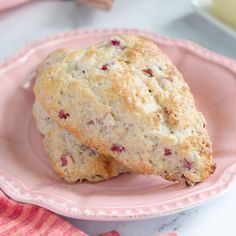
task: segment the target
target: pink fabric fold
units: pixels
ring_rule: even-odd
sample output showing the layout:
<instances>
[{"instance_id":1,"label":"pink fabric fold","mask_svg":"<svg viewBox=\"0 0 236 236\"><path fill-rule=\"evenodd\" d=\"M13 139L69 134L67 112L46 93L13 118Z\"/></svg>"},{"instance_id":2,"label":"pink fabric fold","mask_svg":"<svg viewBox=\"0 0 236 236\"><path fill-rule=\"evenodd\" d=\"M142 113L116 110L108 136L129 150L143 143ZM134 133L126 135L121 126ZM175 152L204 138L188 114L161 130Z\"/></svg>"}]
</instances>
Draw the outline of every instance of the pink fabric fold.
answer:
<instances>
[{"instance_id":1,"label":"pink fabric fold","mask_svg":"<svg viewBox=\"0 0 236 236\"><path fill-rule=\"evenodd\" d=\"M22 235L26 236L28 235L32 236L41 235L54 235L61 236L59 235L67 236L89 236L74 226L57 215L41 207L33 205L15 202L15 201L9 198L0 190L0 236L9 235Z\"/></svg>"}]
</instances>

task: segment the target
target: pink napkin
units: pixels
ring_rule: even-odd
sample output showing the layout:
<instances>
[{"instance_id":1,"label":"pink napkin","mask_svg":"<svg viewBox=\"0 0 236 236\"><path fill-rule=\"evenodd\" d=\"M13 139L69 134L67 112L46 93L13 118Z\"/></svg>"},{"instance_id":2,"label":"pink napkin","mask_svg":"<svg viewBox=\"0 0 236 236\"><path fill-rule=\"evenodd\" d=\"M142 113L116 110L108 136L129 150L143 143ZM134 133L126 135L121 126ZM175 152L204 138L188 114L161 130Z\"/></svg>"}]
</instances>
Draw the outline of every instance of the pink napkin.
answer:
<instances>
[{"instance_id":1,"label":"pink napkin","mask_svg":"<svg viewBox=\"0 0 236 236\"><path fill-rule=\"evenodd\" d=\"M49 236L53 235L58 236L89 236L77 228L63 219L52 212L41 207L29 204L19 203L9 198L0 190L0 235L3 236L15 235L22 236L39 236L37 235L45 236ZM104 233L99 236L121 236L117 231L112 231Z\"/></svg>"},{"instance_id":2,"label":"pink napkin","mask_svg":"<svg viewBox=\"0 0 236 236\"><path fill-rule=\"evenodd\" d=\"M78 236L89 236L84 233L74 226L55 214L45 209L38 206L27 204L19 203L14 201L10 199L0 190L0 236L15 235L22 235L26 236L28 235L32 236L37 235L54 235L61 236L59 235Z\"/></svg>"}]
</instances>

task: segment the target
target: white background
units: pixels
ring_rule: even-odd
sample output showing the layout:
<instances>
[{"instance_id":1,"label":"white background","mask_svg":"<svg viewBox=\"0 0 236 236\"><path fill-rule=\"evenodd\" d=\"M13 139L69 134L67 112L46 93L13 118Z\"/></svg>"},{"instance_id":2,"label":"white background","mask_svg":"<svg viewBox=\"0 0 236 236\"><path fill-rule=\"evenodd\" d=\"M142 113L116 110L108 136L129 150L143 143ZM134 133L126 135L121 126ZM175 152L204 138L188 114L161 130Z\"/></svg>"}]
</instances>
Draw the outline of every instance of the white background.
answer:
<instances>
[{"instance_id":1,"label":"white background","mask_svg":"<svg viewBox=\"0 0 236 236\"><path fill-rule=\"evenodd\" d=\"M30 4L0 13L0 60L11 54L18 48L39 38L59 32L80 28L111 27L130 27L139 28L178 38L184 38L189 39L203 46L220 53L236 59L236 40L199 17L194 11L189 0L115 0L114 6L112 11L108 12L77 6L74 1L59 1L55 0L47 1L46 0L38 1L35 0ZM76 225L90 235L93 236L105 231L114 229L119 231L122 236L157 236L159 232L164 232L176 230L183 236L207 236L212 235L217 236L223 235L232 236L236 235L236 226L234 217L236 210L236 182L230 190L223 195L199 207L174 215L148 220L128 222L98 222L69 219L69 221Z\"/></svg>"}]
</instances>

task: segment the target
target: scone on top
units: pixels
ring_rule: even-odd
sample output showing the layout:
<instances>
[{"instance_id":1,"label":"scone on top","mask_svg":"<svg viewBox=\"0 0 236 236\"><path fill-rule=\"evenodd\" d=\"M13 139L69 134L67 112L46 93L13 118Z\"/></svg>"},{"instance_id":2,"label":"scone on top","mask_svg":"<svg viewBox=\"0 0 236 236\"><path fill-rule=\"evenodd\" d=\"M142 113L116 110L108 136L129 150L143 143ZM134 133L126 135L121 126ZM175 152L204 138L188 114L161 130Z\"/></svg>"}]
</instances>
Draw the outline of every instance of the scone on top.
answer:
<instances>
[{"instance_id":1,"label":"scone on top","mask_svg":"<svg viewBox=\"0 0 236 236\"><path fill-rule=\"evenodd\" d=\"M61 49L53 53L43 62L38 71L34 92L43 108L58 125L72 133L85 145L94 149L99 153L105 156L110 156L132 170L132 172L148 175L159 175L168 180L184 182L190 186L203 181L215 171L215 164L212 158L212 146L206 128L206 122L202 114L196 110L193 97L187 84L180 73L166 55L160 50L156 44L146 38L130 35L122 35L113 37L95 46L80 50Z\"/></svg>"},{"instance_id":2,"label":"scone on top","mask_svg":"<svg viewBox=\"0 0 236 236\"><path fill-rule=\"evenodd\" d=\"M116 176L122 173L128 172L128 168L123 165L119 163L114 159L110 157L105 157L99 154L92 149L82 144L76 137L66 130L59 127L56 123L52 121L48 115L42 108L39 102L36 100L33 107L33 113L36 119L37 126L39 130L43 136L43 141L46 151L49 156L54 170L57 175L63 178L66 182L71 183L78 181L82 182L84 180L94 183L104 181Z\"/></svg>"}]
</instances>

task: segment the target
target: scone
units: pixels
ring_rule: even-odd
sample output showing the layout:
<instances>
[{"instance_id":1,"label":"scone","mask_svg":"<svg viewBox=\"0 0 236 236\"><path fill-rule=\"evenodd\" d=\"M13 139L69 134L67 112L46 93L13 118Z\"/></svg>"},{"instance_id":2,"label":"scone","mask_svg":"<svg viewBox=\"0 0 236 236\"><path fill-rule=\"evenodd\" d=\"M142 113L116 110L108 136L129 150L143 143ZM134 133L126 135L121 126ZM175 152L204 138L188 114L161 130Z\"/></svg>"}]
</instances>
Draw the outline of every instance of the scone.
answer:
<instances>
[{"instance_id":1,"label":"scone","mask_svg":"<svg viewBox=\"0 0 236 236\"><path fill-rule=\"evenodd\" d=\"M33 108L33 112L37 122L37 126L43 136L44 136L43 141L46 150L50 158L54 171L68 183L73 183L77 181L81 181L86 180L90 182L98 182L102 181L107 180L120 174L128 171L128 169L119 163L111 157L105 157L99 154L92 149L85 146L75 137L69 132L61 128L54 122L50 118L45 111L41 108L40 104L36 101Z\"/></svg>"},{"instance_id":2,"label":"scone","mask_svg":"<svg viewBox=\"0 0 236 236\"><path fill-rule=\"evenodd\" d=\"M107 156L111 156L134 172L149 175L159 175L168 180L183 182L190 185L204 181L215 169L215 164L212 158L212 147L206 129L206 122L202 114L196 110L193 97L187 84L180 73L166 55L158 48L156 44L145 38L131 35L115 36L93 47L78 51L64 49L54 52L43 62L38 71L34 92L43 107L54 121L60 126L72 133L85 145L94 149L99 153Z\"/></svg>"}]
</instances>

